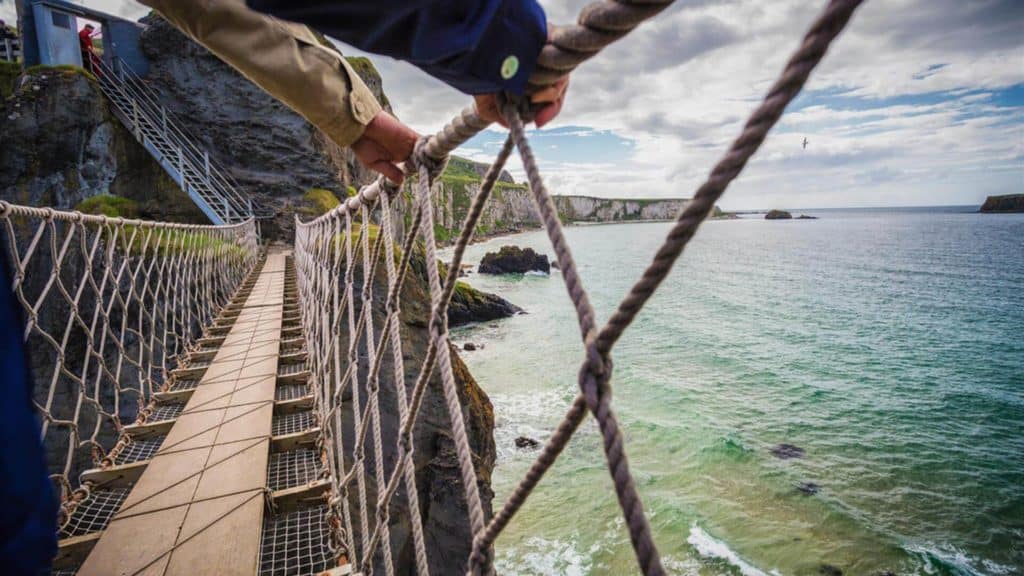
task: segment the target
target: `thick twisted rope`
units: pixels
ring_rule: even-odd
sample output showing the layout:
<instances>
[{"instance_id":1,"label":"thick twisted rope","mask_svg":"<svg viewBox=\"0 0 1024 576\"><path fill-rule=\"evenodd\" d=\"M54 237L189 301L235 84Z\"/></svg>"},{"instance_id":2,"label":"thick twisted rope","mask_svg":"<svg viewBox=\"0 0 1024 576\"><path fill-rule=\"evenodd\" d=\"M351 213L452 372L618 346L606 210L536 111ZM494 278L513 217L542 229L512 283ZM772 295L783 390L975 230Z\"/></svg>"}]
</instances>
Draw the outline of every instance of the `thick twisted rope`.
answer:
<instances>
[{"instance_id":1,"label":"thick twisted rope","mask_svg":"<svg viewBox=\"0 0 1024 576\"><path fill-rule=\"evenodd\" d=\"M579 16L577 25L549 27L549 39L539 55L536 66L529 79L529 91L535 91L553 84L610 44L626 35L644 21L654 16L672 4L675 0L605 0L587 5Z\"/></svg>"}]
</instances>

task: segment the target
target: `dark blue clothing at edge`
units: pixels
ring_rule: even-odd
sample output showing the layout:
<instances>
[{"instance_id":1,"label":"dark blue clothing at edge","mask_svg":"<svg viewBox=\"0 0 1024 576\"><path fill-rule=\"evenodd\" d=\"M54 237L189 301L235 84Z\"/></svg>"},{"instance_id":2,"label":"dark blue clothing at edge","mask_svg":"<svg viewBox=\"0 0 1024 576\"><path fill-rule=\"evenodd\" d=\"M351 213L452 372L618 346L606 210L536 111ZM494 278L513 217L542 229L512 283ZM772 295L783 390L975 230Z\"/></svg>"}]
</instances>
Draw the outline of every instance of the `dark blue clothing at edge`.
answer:
<instances>
[{"instance_id":1,"label":"dark blue clothing at edge","mask_svg":"<svg viewBox=\"0 0 1024 576\"><path fill-rule=\"evenodd\" d=\"M40 437L40 428L31 400L32 383L29 376L22 336L25 325L10 288L12 284L4 257L0 254L0 382L2 386L2 404L0 408L0 479L0 573L15 576L26 575L37 576L46 571L57 552L57 503L47 472Z\"/></svg>"},{"instance_id":2,"label":"dark blue clothing at edge","mask_svg":"<svg viewBox=\"0 0 1024 576\"><path fill-rule=\"evenodd\" d=\"M495 93L504 91L521 94L547 37L546 19L542 8L533 0L318 0L298 2L293 0L247 0L249 7L283 19L302 23L340 41L367 52L389 56L415 65L434 77L467 94ZM516 72L509 78L503 77L502 67L512 55L517 59Z\"/></svg>"}]
</instances>

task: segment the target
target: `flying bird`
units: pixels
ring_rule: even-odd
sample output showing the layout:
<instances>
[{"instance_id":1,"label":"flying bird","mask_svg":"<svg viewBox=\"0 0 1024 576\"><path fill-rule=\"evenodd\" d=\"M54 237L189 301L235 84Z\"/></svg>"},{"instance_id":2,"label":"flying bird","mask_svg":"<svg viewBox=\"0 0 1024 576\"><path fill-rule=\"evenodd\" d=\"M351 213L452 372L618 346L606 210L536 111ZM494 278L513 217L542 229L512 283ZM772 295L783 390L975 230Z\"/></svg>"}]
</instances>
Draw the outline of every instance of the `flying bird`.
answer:
<instances>
[{"instance_id":1,"label":"flying bird","mask_svg":"<svg viewBox=\"0 0 1024 576\"><path fill-rule=\"evenodd\" d=\"M806 136L803 140L803 145L802 143L803 149L806 149L809 142L809 141Z\"/></svg>"}]
</instances>

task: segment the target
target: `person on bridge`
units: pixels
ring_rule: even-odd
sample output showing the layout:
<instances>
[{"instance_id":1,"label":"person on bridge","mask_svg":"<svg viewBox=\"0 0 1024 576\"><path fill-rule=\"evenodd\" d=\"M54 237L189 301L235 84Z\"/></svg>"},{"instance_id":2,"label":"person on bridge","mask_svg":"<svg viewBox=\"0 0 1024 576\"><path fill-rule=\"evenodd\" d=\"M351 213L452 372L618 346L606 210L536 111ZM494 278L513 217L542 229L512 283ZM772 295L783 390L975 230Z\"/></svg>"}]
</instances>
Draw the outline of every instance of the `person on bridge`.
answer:
<instances>
[{"instance_id":1,"label":"person on bridge","mask_svg":"<svg viewBox=\"0 0 1024 576\"><path fill-rule=\"evenodd\" d=\"M548 37L545 14L535 0L323 0L300 2L281 0L239 0L140 0L279 100L296 110L340 146L350 146L361 163L400 184L404 176L400 164L410 156L418 134L384 110L351 66L329 42L305 26L279 20L273 16L306 24L361 50L405 60L462 92L473 95L479 116L489 121L504 123L498 111L496 94L503 92L522 95L537 58ZM530 96L538 128L559 114L568 84L568 78Z\"/></svg>"}]
</instances>

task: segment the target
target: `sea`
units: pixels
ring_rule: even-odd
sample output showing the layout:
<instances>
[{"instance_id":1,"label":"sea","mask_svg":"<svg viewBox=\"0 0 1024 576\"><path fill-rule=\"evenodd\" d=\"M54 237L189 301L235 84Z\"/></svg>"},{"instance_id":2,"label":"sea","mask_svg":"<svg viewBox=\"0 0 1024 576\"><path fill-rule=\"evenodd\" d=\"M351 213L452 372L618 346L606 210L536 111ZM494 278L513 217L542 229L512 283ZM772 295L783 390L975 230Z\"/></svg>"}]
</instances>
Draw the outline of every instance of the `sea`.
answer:
<instances>
[{"instance_id":1,"label":"sea","mask_svg":"<svg viewBox=\"0 0 1024 576\"><path fill-rule=\"evenodd\" d=\"M686 575L1024 575L1024 214L978 214L975 207L807 210L816 220L765 221L759 216L705 223L668 278L614 349L613 405L622 427L629 462L667 572ZM498 294L525 309L526 314L453 330L453 342L483 344L483 349L461 354L495 406L497 457L493 480L497 510L539 453L514 447L517 436L546 441L577 393L576 376L583 354L578 327L560 273L549 275L489 276L472 273L465 279L471 286ZM638 573L593 418L589 418L496 543L497 569L507 575L615 575ZM606 319L648 262L670 227L667 222L566 227L565 231L600 321ZM507 243L554 255L546 236L538 231L488 240L467 250L470 264ZM772 453L781 443L796 447L786 459Z\"/></svg>"}]
</instances>

